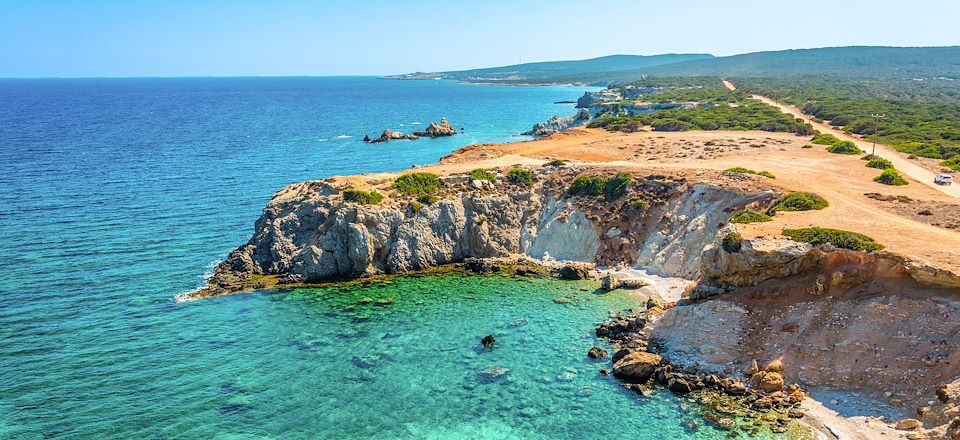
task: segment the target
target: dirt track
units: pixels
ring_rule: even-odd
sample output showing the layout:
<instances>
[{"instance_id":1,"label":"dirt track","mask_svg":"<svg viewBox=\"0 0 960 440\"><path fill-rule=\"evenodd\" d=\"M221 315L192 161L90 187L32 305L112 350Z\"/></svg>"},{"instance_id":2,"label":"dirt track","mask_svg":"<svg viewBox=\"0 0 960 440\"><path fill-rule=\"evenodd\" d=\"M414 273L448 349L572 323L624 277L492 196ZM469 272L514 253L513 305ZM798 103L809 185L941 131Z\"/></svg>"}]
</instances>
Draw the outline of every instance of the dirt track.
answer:
<instances>
[{"instance_id":1,"label":"dirt track","mask_svg":"<svg viewBox=\"0 0 960 440\"><path fill-rule=\"evenodd\" d=\"M960 186L945 186L937 185L933 181L936 174L909 159L903 154L897 151L892 147L881 144L876 144L876 155L891 161L896 169L916 181L956 198L960 198ZM840 139L854 142L861 150L869 152L873 150L873 143L852 136L827 124L813 121L810 116L802 113L798 108L758 95L752 95L752 98L778 108L783 112L808 121L817 130L823 133L830 133ZM735 86L729 81L723 80L724 85L731 90L736 90Z\"/></svg>"}]
</instances>

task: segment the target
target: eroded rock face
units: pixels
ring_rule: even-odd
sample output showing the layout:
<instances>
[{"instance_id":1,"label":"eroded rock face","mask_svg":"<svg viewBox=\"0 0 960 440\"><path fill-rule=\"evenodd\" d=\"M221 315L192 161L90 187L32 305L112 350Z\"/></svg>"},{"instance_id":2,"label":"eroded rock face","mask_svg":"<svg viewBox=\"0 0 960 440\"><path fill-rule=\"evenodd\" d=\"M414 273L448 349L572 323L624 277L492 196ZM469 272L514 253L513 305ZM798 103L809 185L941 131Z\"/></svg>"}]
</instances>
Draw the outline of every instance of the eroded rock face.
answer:
<instances>
[{"instance_id":1,"label":"eroded rock face","mask_svg":"<svg viewBox=\"0 0 960 440\"><path fill-rule=\"evenodd\" d=\"M591 117L590 112L585 109L581 109L576 114L564 117L554 116L547 121L535 124L531 130L526 132L522 133L524 135L542 137L573 127L583 125L590 121Z\"/></svg>"},{"instance_id":2,"label":"eroded rock face","mask_svg":"<svg viewBox=\"0 0 960 440\"><path fill-rule=\"evenodd\" d=\"M810 244L798 242L783 238L762 237L754 239L742 241L739 252L734 253L728 252L717 244L707 245L701 260L701 270L704 277L711 281L739 287L755 285L772 278L783 278L798 274L804 267L809 265L813 257L809 253L812 248Z\"/></svg>"}]
</instances>

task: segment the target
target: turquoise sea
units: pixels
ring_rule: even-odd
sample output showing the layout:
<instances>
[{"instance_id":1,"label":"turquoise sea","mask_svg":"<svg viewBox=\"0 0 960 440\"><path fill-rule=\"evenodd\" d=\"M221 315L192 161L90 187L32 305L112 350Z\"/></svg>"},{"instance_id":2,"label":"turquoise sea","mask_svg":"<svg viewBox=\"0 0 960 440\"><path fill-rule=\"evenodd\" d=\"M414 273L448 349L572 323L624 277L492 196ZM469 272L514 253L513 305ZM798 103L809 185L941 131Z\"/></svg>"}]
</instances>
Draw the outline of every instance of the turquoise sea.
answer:
<instances>
[{"instance_id":1,"label":"turquoise sea","mask_svg":"<svg viewBox=\"0 0 960 440\"><path fill-rule=\"evenodd\" d=\"M500 87L428 81L407 82L351 77L305 78L0 80L0 367L0 439L53 439L462 438L722 438L727 435L699 419L695 410L666 392L642 400L597 371L607 363L588 360L585 353L596 342L591 329L611 312L635 306L635 299L620 293L597 295L589 282L450 275L406 278L365 286L261 292L176 304L172 296L199 286L214 263L249 237L255 220L273 192L292 182L341 174L404 169L432 161L467 143L520 140L516 134L555 114L573 114L572 106L553 102L576 99L586 89L555 87ZM443 116L466 132L451 138L368 145L359 140L387 128L411 132ZM493 332L499 341L493 352L479 349L479 338ZM378 305L364 300L390 297L394 304ZM554 302L561 295L571 303Z\"/></svg>"}]
</instances>

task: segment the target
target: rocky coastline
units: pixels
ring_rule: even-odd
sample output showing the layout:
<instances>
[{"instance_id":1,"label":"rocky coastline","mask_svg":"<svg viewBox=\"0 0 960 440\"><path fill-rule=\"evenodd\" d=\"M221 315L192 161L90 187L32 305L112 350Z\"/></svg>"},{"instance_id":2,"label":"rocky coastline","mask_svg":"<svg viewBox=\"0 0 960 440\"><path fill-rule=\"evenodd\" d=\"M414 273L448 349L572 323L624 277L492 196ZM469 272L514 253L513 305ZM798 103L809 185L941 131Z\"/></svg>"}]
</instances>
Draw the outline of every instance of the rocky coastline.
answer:
<instances>
[{"instance_id":1,"label":"rocky coastline","mask_svg":"<svg viewBox=\"0 0 960 440\"><path fill-rule=\"evenodd\" d=\"M217 267L207 286L180 297L187 300L264 288L371 279L426 271L451 270L581 279L599 277L604 289L629 288L648 300L644 311L618 315L596 331L616 347L608 372L623 380L625 387L645 394L653 384L692 397L709 409L711 420L724 429L748 429L760 421L780 431L809 411L810 389L827 388L862 393L907 409L900 420L868 419L857 427L872 426L892 437L960 438L960 359L951 348L960 345L960 325L946 324L943 317L960 312L960 275L886 251L860 252L766 236L744 239L735 250L720 245L723 237L739 227L727 222L731 213L747 208L764 211L781 192L764 178L709 171L656 173L602 167L568 166L551 162L529 169L529 180L495 179L478 182L469 172L439 176L440 187L427 198L400 193L390 187L395 176L372 175L301 182L278 191L257 221L253 237ZM580 176L612 176L618 172L626 175L623 193L603 197L576 195L569 189ZM384 201L366 205L344 199L346 189L385 193ZM643 268L653 274L650 278L623 276L625 268ZM491 176L507 176L512 169L484 170ZM657 277L683 281L665 289Z\"/></svg>"}]
</instances>

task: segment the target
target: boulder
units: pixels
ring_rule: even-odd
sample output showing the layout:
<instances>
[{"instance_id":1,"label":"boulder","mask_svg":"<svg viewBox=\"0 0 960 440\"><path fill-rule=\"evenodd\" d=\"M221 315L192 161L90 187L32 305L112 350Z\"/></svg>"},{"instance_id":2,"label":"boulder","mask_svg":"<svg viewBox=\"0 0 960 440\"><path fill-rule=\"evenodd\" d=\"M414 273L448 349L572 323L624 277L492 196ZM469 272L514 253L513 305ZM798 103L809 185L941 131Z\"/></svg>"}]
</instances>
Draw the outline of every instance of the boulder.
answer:
<instances>
[{"instance_id":1,"label":"boulder","mask_svg":"<svg viewBox=\"0 0 960 440\"><path fill-rule=\"evenodd\" d=\"M589 278L589 272L586 268L575 265L569 264L564 266L559 269L558 274L559 278L567 280L581 280Z\"/></svg>"},{"instance_id":2,"label":"boulder","mask_svg":"<svg viewBox=\"0 0 960 440\"><path fill-rule=\"evenodd\" d=\"M481 339L481 344L484 348L493 349L493 348L495 344L495 339L494 335L490 334L485 336Z\"/></svg>"},{"instance_id":3,"label":"boulder","mask_svg":"<svg viewBox=\"0 0 960 440\"><path fill-rule=\"evenodd\" d=\"M635 351L628 354L616 362L613 366L613 370L614 376L627 381L640 383L648 381L654 373L661 362L661 357L652 353L639 351Z\"/></svg>"},{"instance_id":4,"label":"boulder","mask_svg":"<svg viewBox=\"0 0 960 440\"><path fill-rule=\"evenodd\" d=\"M590 348L588 352L588 356L593 359L599 359L604 358L608 356L608 352L604 349L600 347L594 347Z\"/></svg>"},{"instance_id":5,"label":"boulder","mask_svg":"<svg viewBox=\"0 0 960 440\"><path fill-rule=\"evenodd\" d=\"M780 373L774 372L768 372L763 375L758 387L767 392L771 392L782 391L784 387L784 381L783 377Z\"/></svg>"},{"instance_id":6,"label":"boulder","mask_svg":"<svg viewBox=\"0 0 960 440\"><path fill-rule=\"evenodd\" d=\"M668 384L668 388L672 391L676 393L685 394L689 393L693 390L691 386L685 379L679 378L672 378Z\"/></svg>"},{"instance_id":7,"label":"boulder","mask_svg":"<svg viewBox=\"0 0 960 440\"><path fill-rule=\"evenodd\" d=\"M896 429L901 430L913 430L918 428L922 425L918 420L914 419L905 419L898 421L896 425Z\"/></svg>"},{"instance_id":8,"label":"boulder","mask_svg":"<svg viewBox=\"0 0 960 440\"><path fill-rule=\"evenodd\" d=\"M770 372L782 372L783 366L782 360L778 358L770 362L765 366L764 370Z\"/></svg>"},{"instance_id":9,"label":"boulder","mask_svg":"<svg viewBox=\"0 0 960 440\"><path fill-rule=\"evenodd\" d=\"M743 372L748 376L752 376L760 372L760 370L757 362L754 358L754 360L752 360L751 366L746 370Z\"/></svg>"}]
</instances>

